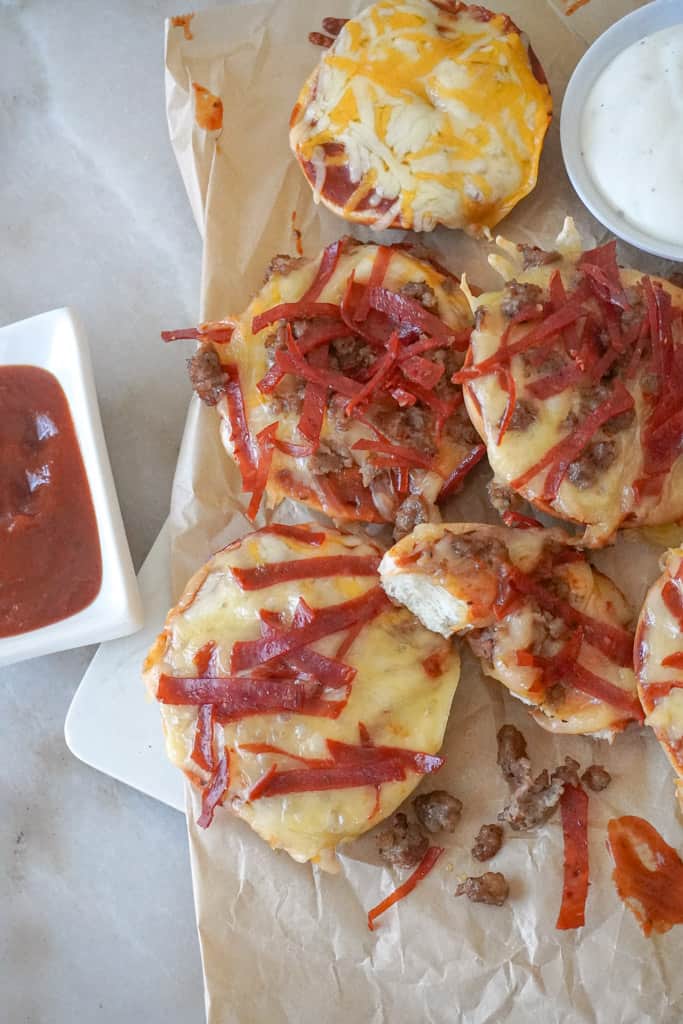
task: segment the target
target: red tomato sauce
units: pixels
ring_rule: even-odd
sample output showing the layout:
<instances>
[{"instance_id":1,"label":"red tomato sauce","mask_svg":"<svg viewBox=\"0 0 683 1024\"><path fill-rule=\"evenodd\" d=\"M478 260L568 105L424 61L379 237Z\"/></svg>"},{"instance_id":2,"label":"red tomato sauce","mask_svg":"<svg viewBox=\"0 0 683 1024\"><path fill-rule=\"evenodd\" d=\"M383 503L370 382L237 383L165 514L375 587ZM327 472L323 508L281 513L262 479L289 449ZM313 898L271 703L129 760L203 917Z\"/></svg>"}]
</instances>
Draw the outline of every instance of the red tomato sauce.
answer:
<instances>
[{"instance_id":1,"label":"red tomato sauce","mask_svg":"<svg viewBox=\"0 0 683 1024\"><path fill-rule=\"evenodd\" d=\"M15 365L0 367L0 637L14 636L65 619L86 608L99 593L102 577L102 560L96 519L87 477L66 397L55 376L39 367Z\"/></svg>"},{"instance_id":2,"label":"red tomato sauce","mask_svg":"<svg viewBox=\"0 0 683 1024\"><path fill-rule=\"evenodd\" d=\"M683 923L683 863L675 850L666 843L654 827L645 820L633 815L610 820L608 827L608 843L615 865L613 877L619 895L633 912L646 936L653 931L661 933L668 931L674 925Z\"/></svg>"}]
</instances>

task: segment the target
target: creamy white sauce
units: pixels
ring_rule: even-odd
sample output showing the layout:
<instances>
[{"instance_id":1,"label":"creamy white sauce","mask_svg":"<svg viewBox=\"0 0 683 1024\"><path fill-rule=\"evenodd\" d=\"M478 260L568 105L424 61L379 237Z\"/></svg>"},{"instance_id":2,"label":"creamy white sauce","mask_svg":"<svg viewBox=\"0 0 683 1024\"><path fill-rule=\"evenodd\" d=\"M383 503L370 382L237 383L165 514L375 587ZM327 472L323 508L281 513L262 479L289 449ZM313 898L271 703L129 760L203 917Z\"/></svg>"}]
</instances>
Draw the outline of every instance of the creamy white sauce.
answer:
<instances>
[{"instance_id":1,"label":"creamy white sauce","mask_svg":"<svg viewBox=\"0 0 683 1024\"><path fill-rule=\"evenodd\" d=\"M583 115L581 129L582 153L593 182L613 208L634 226L664 241L683 243L683 28L682 24L653 33L627 48L612 61L597 80L589 95Z\"/></svg>"}]
</instances>

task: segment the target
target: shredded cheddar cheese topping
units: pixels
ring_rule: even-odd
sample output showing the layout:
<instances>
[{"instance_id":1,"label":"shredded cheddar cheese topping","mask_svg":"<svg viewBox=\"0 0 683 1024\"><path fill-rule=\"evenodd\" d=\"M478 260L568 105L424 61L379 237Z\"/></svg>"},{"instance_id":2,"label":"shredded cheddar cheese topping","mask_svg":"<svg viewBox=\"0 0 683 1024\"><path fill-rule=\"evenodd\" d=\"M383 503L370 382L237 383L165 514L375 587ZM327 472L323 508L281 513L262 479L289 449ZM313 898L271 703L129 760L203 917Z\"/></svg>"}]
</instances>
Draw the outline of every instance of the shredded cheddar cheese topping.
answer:
<instances>
[{"instance_id":1,"label":"shredded cheddar cheese topping","mask_svg":"<svg viewBox=\"0 0 683 1024\"><path fill-rule=\"evenodd\" d=\"M386 202L396 206L393 225L430 231L437 223L477 230L493 227L534 187L542 144L552 109L549 88L536 78L522 37L505 15L495 14L487 20L476 10L465 7L453 14L422 0L381 0L347 23L304 87L294 112L291 145L302 163L311 167L316 198L334 203L334 197L326 196L325 181L328 167L348 166L349 194L338 211L349 219L387 219Z\"/></svg>"}]
</instances>

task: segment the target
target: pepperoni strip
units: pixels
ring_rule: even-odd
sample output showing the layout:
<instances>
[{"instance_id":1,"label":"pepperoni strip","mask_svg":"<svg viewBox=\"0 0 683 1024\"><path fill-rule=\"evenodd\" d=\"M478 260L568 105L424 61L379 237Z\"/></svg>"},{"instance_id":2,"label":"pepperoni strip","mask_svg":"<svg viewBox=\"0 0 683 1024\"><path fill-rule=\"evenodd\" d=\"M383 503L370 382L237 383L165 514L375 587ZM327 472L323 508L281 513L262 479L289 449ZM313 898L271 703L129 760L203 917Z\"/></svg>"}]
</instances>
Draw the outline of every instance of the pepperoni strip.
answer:
<instances>
[{"instance_id":1,"label":"pepperoni strip","mask_svg":"<svg viewBox=\"0 0 683 1024\"><path fill-rule=\"evenodd\" d=\"M352 745L330 740L326 740L331 756L330 762L313 767L274 772L258 797L269 797L298 792L315 792L334 789L357 788L370 785L374 786L391 781L404 781L407 769L422 775L436 771L444 764L443 758L401 748L366 745Z\"/></svg>"},{"instance_id":2,"label":"pepperoni strip","mask_svg":"<svg viewBox=\"0 0 683 1024\"><path fill-rule=\"evenodd\" d=\"M443 375L445 369L443 365L424 358L417 353L401 360L401 371L407 379L429 389L433 388Z\"/></svg>"},{"instance_id":3,"label":"pepperoni strip","mask_svg":"<svg viewBox=\"0 0 683 1024\"><path fill-rule=\"evenodd\" d=\"M250 591L270 587L285 582L306 579L319 579L334 576L376 576L380 558L372 556L333 555L335 556L317 557L270 563L252 568L232 567L231 572L242 590Z\"/></svg>"},{"instance_id":4,"label":"pepperoni strip","mask_svg":"<svg viewBox=\"0 0 683 1024\"><path fill-rule=\"evenodd\" d=\"M275 391L285 376L284 372L274 362L262 379L257 382L256 387L263 394L270 394Z\"/></svg>"},{"instance_id":5,"label":"pepperoni strip","mask_svg":"<svg viewBox=\"0 0 683 1024\"><path fill-rule=\"evenodd\" d=\"M229 765L228 752L225 750L218 762L217 766L208 783L202 790L202 810L197 822L200 827L206 828L212 823L215 809L222 802L229 785Z\"/></svg>"},{"instance_id":6,"label":"pepperoni strip","mask_svg":"<svg viewBox=\"0 0 683 1024\"><path fill-rule=\"evenodd\" d=\"M400 361L402 365L417 355L421 355L423 352L443 349L443 344L441 339L424 336L417 341L403 347L400 358ZM439 364L430 364L433 365L441 365Z\"/></svg>"},{"instance_id":7,"label":"pepperoni strip","mask_svg":"<svg viewBox=\"0 0 683 1024\"><path fill-rule=\"evenodd\" d=\"M444 851L444 848L433 846L428 848L424 856L412 874L386 898L368 912L367 918L369 930L373 931L376 919L388 909L407 896L416 887L419 882L429 874Z\"/></svg>"},{"instance_id":8,"label":"pepperoni strip","mask_svg":"<svg viewBox=\"0 0 683 1024\"><path fill-rule=\"evenodd\" d=\"M313 351L322 345L334 340L348 336L348 330L345 324L337 322L330 324L323 323L317 324L306 324L304 332L298 337L298 345L301 353L305 355Z\"/></svg>"},{"instance_id":9,"label":"pepperoni strip","mask_svg":"<svg viewBox=\"0 0 683 1024\"><path fill-rule=\"evenodd\" d=\"M549 283L549 291L550 301L555 312L559 309L567 302L567 294L563 283L561 274L559 270L554 270L551 275Z\"/></svg>"},{"instance_id":10,"label":"pepperoni strip","mask_svg":"<svg viewBox=\"0 0 683 1024\"><path fill-rule=\"evenodd\" d=\"M386 352L377 359L373 365L371 377L367 382L347 404L345 408L345 415L349 417L356 407L369 399L375 391L379 389L390 373L396 361L399 349L398 344L398 336L395 332L389 340Z\"/></svg>"},{"instance_id":11,"label":"pepperoni strip","mask_svg":"<svg viewBox=\"0 0 683 1024\"><path fill-rule=\"evenodd\" d=\"M347 336L347 329L345 325L337 322L330 324L324 323L316 325L308 325L298 340L298 349L303 356L314 351L331 341ZM257 382L257 388L264 394L270 394L276 390L285 375L275 361L261 380ZM292 331L289 323L287 331Z\"/></svg>"},{"instance_id":12,"label":"pepperoni strip","mask_svg":"<svg viewBox=\"0 0 683 1024\"><path fill-rule=\"evenodd\" d=\"M540 460L511 482L511 487L517 490L524 486L545 468L549 469L543 489L543 497L546 501L554 499L570 464L583 452L598 429L606 422L615 416L632 408L634 403L632 396L618 380L611 396L604 404L593 411L578 428L551 448Z\"/></svg>"},{"instance_id":13,"label":"pepperoni strip","mask_svg":"<svg viewBox=\"0 0 683 1024\"><path fill-rule=\"evenodd\" d=\"M579 265L595 296L602 302L609 303L622 310L629 310L630 306L619 281L618 270L616 277L617 283L600 267L589 264Z\"/></svg>"},{"instance_id":14,"label":"pepperoni strip","mask_svg":"<svg viewBox=\"0 0 683 1024\"><path fill-rule=\"evenodd\" d=\"M520 514L513 510L506 510L502 515L502 519L505 525L511 528L526 529L530 529L543 528L543 525L537 519Z\"/></svg>"},{"instance_id":15,"label":"pepperoni strip","mask_svg":"<svg viewBox=\"0 0 683 1024\"><path fill-rule=\"evenodd\" d=\"M369 302L371 307L385 314L395 323L412 327L420 332L442 341L445 346L454 348L459 351L465 351L469 342L471 330L456 332L438 317L431 313L415 300L401 294L379 287L369 289Z\"/></svg>"},{"instance_id":16,"label":"pepperoni strip","mask_svg":"<svg viewBox=\"0 0 683 1024\"><path fill-rule=\"evenodd\" d=\"M216 706L216 718L222 725L256 715L290 713L335 719L339 716L346 706L350 693L350 684L333 693L323 696L323 685L317 681L299 680L293 681L279 680L277 686L272 685L243 688L228 701L224 701ZM256 680L260 685L263 680Z\"/></svg>"},{"instance_id":17,"label":"pepperoni strip","mask_svg":"<svg viewBox=\"0 0 683 1024\"><path fill-rule=\"evenodd\" d=\"M216 644L212 641L208 641L196 652L193 658L193 662L197 668L197 675L208 675L213 674L209 671L216 648Z\"/></svg>"},{"instance_id":18,"label":"pepperoni strip","mask_svg":"<svg viewBox=\"0 0 683 1024\"><path fill-rule=\"evenodd\" d=\"M505 384L508 396L504 413L500 425L496 442L499 447L508 429L513 416L516 404L516 385L514 376L509 369L504 370Z\"/></svg>"},{"instance_id":19,"label":"pepperoni strip","mask_svg":"<svg viewBox=\"0 0 683 1024\"><path fill-rule=\"evenodd\" d=\"M667 697L673 689L679 689L683 688L683 680L675 680L666 682L654 682L644 681L640 683L643 691L643 703L649 703L651 709L657 700Z\"/></svg>"},{"instance_id":20,"label":"pepperoni strip","mask_svg":"<svg viewBox=\"0 0 683 1024\"><path fill-rule=\"evenodd\" d=\"M243 676L212 676L178 677L161 674L158 683L157 698L161 703L180 706L205 705L220 706L221 712L231 713L231 709L248 709L252 714L276 710L289 711L299 711L304 701L305 693L303 686L291 680L274 677L262 678Z\"/></svg>"},{"instance_id":21,"label":"pepperoni strip","mask_svg":"<svg viewBox=\"0 0 683 1024\"><path fill-rule=\"evenodd\" d=\"M663 667L670 667L679 669L683 669L683 651L677 651L665 657L661 663Z\"/></svg>"},{"instance_id":22,"label":"pepperoni strip","mask_svg":"<svg viewBox=\"0 0 683 1024\"><path fill-rule=\"evenodd\" d=\"M355 398L360 390L359 383L339 372L315 367L305 360L301 354L293 347L286 352L280 349L276 353L276 364L283 373L291 373L319 385L324 388L330 388L346 397Z\"/></svg>"},{"instance_id":23,"label":"pepperoni strip","mask_svg":"<svg viewBox=\"0 0 683 1024\"><path fill-rule=\"evenodd\" d=\"M402 463L427 469L431 467L431 462L420 452L408 446L393 444L387 441L368 439L360 439L352 445L352 450L367 451L384 455L391 459L394 464Z\"/></svg>"},{"instance_id":24,"label":"pepperoni strip","mask_svg":"<svg viewBox=\"0 0 683 1024\"><path fill-rule=\"evenodd\" d=\"M573 929L585 925L585 907L589 883L588 837L588 794L580 787L566 784L560 802L564 844L564 878L562 900L556 926L560 930Z\"/></svg>"},{"instance_id":25,"label":"pepperoni strip","mask_svg":"<svg viewBox=\"0 0 683 1024\"><path fill-rule=\"evenodd\" d=\"M214 707L210 704L204 704L199 707L194 743L190 758L203 769L211 773L216 767L216 761L213 746Z\"/></svg>"},{"instance_id":26,"label":"pepperoni strip","mask_svg":"<svg viewBox=\"0 0 683 1024\"><path fill-rule=\"evenodd\" d=\"M221 322L210 322L201 325L197 328L189 328L170 331L161 331L161 339L167 343L177 340L192 339L201 341L210 340L218 344L227 344L231 341L235 326L222 324Z\"/></svg>"},{"instance_id":27,"label":"pepperoni strip","mask_svg":"<svg viewBox=\"0 0 683 1024\"><path fill-rule=\"evenodd\" d=\"M336 268L342 248L343 240L338 240L325 247L316 273L308 289L301 297L300 302L306 303L316 301L320 294L331 278Z\"/></svg>"},{"instance_id":28,"label":"pepperoni strip","mask_svg":"<svg viewBox=\"0 0 683 1024\"><path fill-rule=\"evenodd\" d=\"M273 423L268 426L258 433L256 437L256 442L258 450L258 462L251 481L251 498L246 511L247 518L252 521L256 518L261 504L271 466L274 444L274 437L278 428L278 423Z\"/></svg>"},{"instance_id":29,"label":"pepperoni strip","mask_svg":"<svg viewBox=\"0 0 683 1024\"><path fill-rule=\"evenodd\" d=\"M531 577L512 565L508 570L510 578L516 589L527 595L532 596L541 607L564 621L566 625L575 629L581 629L587 642L601 651L611 660L622 667L632 666L633 634L622 628L591 617L581 612L568 602L556 596Z\"/></svg>"},{"instance_id":30,"label":"pepperoni strip","mask_svg":"<svg viewBox=\"0 0 683 1024\"><path fill-rule=\"evenodd\" d=\"M266 327L280 320L290 321L296 319L312 319L320 317L340 320L341 316L339 305L301 300L297 302L280 304L256 316L252 320L251 330L253 334L257 334Z\"/></svg>"},{"instance_id":31,"label":"pepperoni strip","mask_svg":"<svg viewBox=\"0 0 683 1024\"><path fill-rule=\"evenodd\" d=\"M242 478L243 490L250 491L252 479L258 463L258 457L247 419L243 395L237 366L232 364L224 364L223 367L226 377L224 386L229 420L231 429L230 438Z\"/></svg>"},{"instance_id":32,"label":"pepperoni strip","mask_svg":"<svg viewBox=\"0 0 683 1024\"><path fill-rule=\"evenodd\" d=\"M278 771L274 772L259 793L259 798L276 796L300 792L317 792L326 790L356 788L379 785L391 781L402 781L406 778L405 766L398 760L386 760L376 764L334 765L330 767L295 769L282 772Z\"/></svg>"},{"instance_id":33,"label":"pepperoni strip","mask_svg":"<svg viewBox=\"0 0 683 1024\"><path fill-rule=\"evenodd\" d=\"M674 580L667 580L662 589L662 601L667 609L677 621L682 630L683 628L683 595L679 587Z\"/></svg>"},{"instance_id":34,"label":"pepperoni strip","mask_svg":"<svg viewBox=\"0 0 683 1024\"><path fill-rule=\"evenodd\" d=\"M421 401L436 412L438 419L443 420L449 417L462 402L462 396L459 392L450 401L444 401L432 392L424 388L416 382L411 382L405 385Z\"/></svg>"},{"instance_id":35,"label":"pepperoni strip","mask_svg":"<svg viewBox=\"0 0 683 1024\"><path fill-rule=\"evenodd\" d=\"M353 271L347 282L340 306L342 319L349 329L349 332L362 338L375 348L384 349L392 331L391 326L384 317L373 310L369 310L367 316L363 318L363 309L366 303L368 290L366 285L355 282L355 271Z\"/></svg>"},{"instance_id":36,"label":"pepperoni strip","mask_svg":"<svg viewBox=\"0 0 683 1024\"><path fill-rule=\"evenodd\" d=\"M280 637L274 638L265 637L254 641L238 641L233 646L231 654L231 672L247 671L254 666L264 664L332 634L343 631L362 622L367 623L392 605L380 587L375 587L358 597L336 605L332 605L313 611L309 609L310 616L299 612L306 605L300 600L292 627Z\"/></svg>"},{"instance_id":37,"label":"pepperoni strip","mask_svg":"<svg viewBox=\"0 0 683 1024\"><path fill-rule=\"evenodd\" d=\"M401 762L405 767L419 774L429 774L437 771L445 764L445 759L437 755L433 755L400 747L391 747L380 745L374 745L365 726L359 722L360 745L350 744L332 739L325 741L335 764L355 764L359 762L371 764L389 760Z\"/></svg>"},{"instance_id":38,"label":"pepperoni strip","mask_svg":"<svg viewBox=\"0 0 683 1024\"><path fill-rule=\"evenodd\" d=\"M616 239L605 244L583 252L578 264L579 268L585 272L587 266L596 267L600 268L605 274L610 282L616 286L620 285L619 271L616 256Z\"/></svg>"},{"instance_id":39,"label":"pepperoni strip","mask_svg":"<svg viewBox=\"0 0 683 1024\"><path fill-rule=\"evenodd\" d=\"M305 544L317 547L323 544L326 536L325 533L315 531L306 526L292 525L277 523L271 523L271 524L259 530L258 534L269 534L295 540Z\"/></svg>"},{"instance_id":40,"label":"pepperoni strip","mask_svg":"<svg viewBox=\"0 0 683 1024\"><path fill-rule=\"evenodd\" d=\"M366 285L352 315L353 322L367 320L370 309L370 289L381 286L384 279L393 254L393 248L385 246L379 246Z\"/></svg>"},{"instance_id":41,"label":"pepperoni strip","mask_svg":"<svg viewBox=\"0 0 683 1024\"><path fill-rule=\"evenodd\" d=\"M296 673L305 673L326 686L336 688L350 685L358 672L354 667L346 664L338 657L334 658L329 657L308 647L304 647L288 654L283 660L284 665ZM284 632L279 613L263 611L262 616L266 629L265 635L271 634L277 635Z\"/></svg>"},{"instance_id":42,"label":"pepperoni strip","mask_svg":"<svg viewBox=\"0 0 683 1024\"><path fill-rule=\"evenodd\" d=\"M595 674L577 662L569 659L563 660L561 654L552 661L550 669L554 678L561 676L567 679L576 690L627 713L634 721L643 721L643 712L639 702L634 696Z\"/></svg>"},{"instance_id":43,"label":"pepperoni strip","mask_svg":"<svg viewBox=\"0 0 683 1024\"><path fill-rule=\"evenodd\" d=\"M451 378L454 383L464 383L497 371L515 356L535 348L546 345L553 341L562 330L574 323L589 312L579 301L573 299L562 308L546 317L540 324L529 331L520 339L512 343L500 347L498 351L475 366L459 371Z\"/></svg>"},{"instance_id":44,"label":"pepperoni strip","mask_svg":"<svg viewBox=\"0 0 683 1024\"><path fill-rule=\"evenodd\" d=\"M438 496L439 502L455 491L469 473L483 458L486 453L486 447L483 445L478 445L473 449L451 473L443 484Z\"/></svg>"},{"instance_id":45,"label":"pepperoni strip","mask_svg":"<svg viewBox=\"0 0 683 1024\"><path fill-rule=\"evenodd\" d=\"M306 384L298 427L299 432L310 441L314 451L319 444L327 403L327 387L309 380ZM310 365L321 370L328 370L329 347L326 345L311 352Z\"/></svg>"},{"instance_id":46,"label":"pepperoni strip","mask_svg":"<svg viewBox=\"0 0 683 1024\"><path fill-rule=\"evenodd\" d=\"M276 448L283 453L291 456L294 458L304 458L313 454L316 449L316 445L312 443L304 444L299 444L275 438L274 437L273 441Z\"/></svg>"},{"instance_id":47,"label":"pepperoni strip","mask_svg":"<svg viewBox=\"0 0 683 1024\"><path fill-rule=\"evenodd\" d=\"M562 392L570 387L577 385L581 380L585 372L578 363L570 363L560 371L538 378L527 385L527 390L536 398L544 400Z\"/></svg>"}]
</instances>

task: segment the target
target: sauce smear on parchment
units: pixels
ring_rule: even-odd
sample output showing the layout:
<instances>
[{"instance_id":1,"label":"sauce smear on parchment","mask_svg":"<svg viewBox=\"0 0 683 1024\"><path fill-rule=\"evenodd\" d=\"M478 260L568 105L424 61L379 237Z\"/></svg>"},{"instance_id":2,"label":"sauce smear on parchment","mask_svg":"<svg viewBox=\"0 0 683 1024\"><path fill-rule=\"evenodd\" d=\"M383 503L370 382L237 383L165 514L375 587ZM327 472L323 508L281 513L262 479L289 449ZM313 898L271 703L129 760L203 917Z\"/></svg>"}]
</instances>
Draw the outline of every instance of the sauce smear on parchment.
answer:
<instances>
[{"instance_id":1,"label":"sauce smear on parchment","mask_svg":"<svg viewBox=\"0 0 683 1024\"><path fill-rule=\"evenodd\" d=\"M654 827L644 819L634 816L624 816L610 821L608 825L608 845L615 864L613 878L619 895L633 912L647 937L652 931L663 933L675 925L683 923L683 862L675 850L666 843Z\"/></svg>"},{"instance_id":2,"label":"sauce smear on parchment","mask_svg":"<svg viewBox=\"0 0 683 1024\"><path fill-rule=\"evenodd\" d=\"M84 466L66 396L54 375L36 366L12 365L0 368L0 637L14 636L64 619L89 606L101 588L102 562L96 518Z\"/></svg>"}]
</instances>

